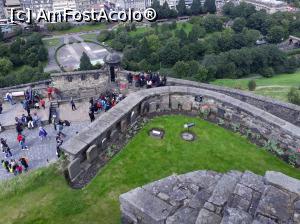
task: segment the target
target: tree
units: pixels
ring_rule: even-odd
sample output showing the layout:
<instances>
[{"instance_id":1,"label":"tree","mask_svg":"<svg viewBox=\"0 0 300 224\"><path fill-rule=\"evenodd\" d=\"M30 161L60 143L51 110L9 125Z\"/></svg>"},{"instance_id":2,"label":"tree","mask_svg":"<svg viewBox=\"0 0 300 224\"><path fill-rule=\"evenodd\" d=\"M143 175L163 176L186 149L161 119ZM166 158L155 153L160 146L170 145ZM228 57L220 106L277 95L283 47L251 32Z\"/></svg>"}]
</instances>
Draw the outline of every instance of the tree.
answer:
<instances>
[{"instance_id":1,"label":"tree","mask_svg":"<svg viewBox=\"0 0 300 224\"><path fill-rule=\"evenodd\" d=\"M256 84L255 80L250 80L248 83L248 88L250 91L254 91L256 88Z\"/></svg>"},{"instance_id":2,"label":"tree","mask_svg":"<svg viewBox=\"0 0 300 224\"><path fill-rule=\"evenodd\" d=\"M5 76L12 70L13 66L12 62L9 59L5 58L0 58L0 75Z\"/></svg>"},{"instance_id":3,"label":"tree","mask_svg":"<svg viewBox=\"0 0 300 224\"><path fill-rule=\"evenodd\" d=\"M176 30L175 34L177 38L181 39L180 40L180 42L183 46L184 42L185 44L187 40L187 35L183 28L179 29L181 30Z\"/></svg>"},{"instance_id":4,"label":"tree","mask_svg":"<svg viewBox=\"0 0 300 224\"><path fill-rule=\"evenodd\" d=\"M169 18L171 14L171 12L168 4L166 0L161 8L161 14L160 12L161 18Z\"/></svg>"},{"instance_id":5,"label":"tree","mask_svg":"<svg viewBox=\"0 0 300 224\"><path fill-rule=\"evenodd\" d=\"M200 36L202 37L203 33L202 32L204 31L199 28L201 27L195 24L194 26L193 24L192 30L189 32L188 37L188 38L190 42L194 42L197 41Z\"/></svg>"},{"instance_id":6,"label":"tree","mask_svg":"<svg viewBox=\"0 0 300 224\"><path fill-rule=\"evenodd\" d=\"M300 92L297 88L293 87L292 87L288 93L288 98L289 102L297 105L300 105Z\"/></svg>"},{"instance_id":7,"label":"tree","mask_svg":"<svg viewBox=\"0 0 300 224\"><path fill-rule=\"evenodd\" d=\"M187 14L187 10L185 2L185 0L179 0L178 5L176 7L178 12L178 16L183 16Z\"/></svg>"},{"instance_id":8,"label":"tree","mask_svg":"<svg viewBox=\"0 0 300 224\"><path fill-rule=\"evenodd\" d=\"M267 36L267 40L271 43L279 43L283 41L286 36L286 32L287 33L282 26L273 26L268 32Z\"/></svg>"},{"instance_id":9,"label":"tree","mask_svg":"<svg viewBox=\"0 0 300 224\"><path fill-rule=\"evenodd\" d=\"M243 18L236 18L233 23L232 28L235 32L241 32L246 25L246 20Z\"/></svg>"},{"instance_id":10,"label":"tree","mask_svg":"<svg viewBox=\"0 0 300 224\"><path fill-rule=\"evenodd\" d=\"M194 15L198 15L202 13L202 8L201 1L199 0L193 0L192 3L190 10L191 8L191 14Z\"/></svg>"},{"instance_id":11,"label":"tree","mask_svg":"<svg viewBox=\"0 0 300 224\"><path fill-rule=\"evenodd\" d=\"M187 72L189 68L188 64L183 61L178 61L173 67L174 74L179 78L186 77Z\"/></svg>"},{"instance_id":12,"label":"tree","mask_svg":"<svg viewBox=\"0 0 300 224\"><path fill-rule=\"evenodd\" d=\"M87 70L91 70L93 68L93 64L92 66L90 59L86 53L84 51L80 59L80 63L79 70L83 71Z\"/></svg>"},{"instance_id":13,"label":"tree","mask_svg":"<svg viewBox=\"0 0 300 224\"><path fill-rule=\"evenodd\" d=\"M151 53L151 51L148 41L146 37L144 37L141 42L139 48L139 57L142 59L148 58Z\"/></svg>"},{"instance_id":14,"label":"tree","mask_svg":"<svg viewBox=\"0 0 300 224\"><path fill-rule=\"evenodd\" d=\"M204 5L204 9L205 11L210 13L213 14L216 12L216 7L215 0L205 0Z\"/></svg>"},{"instance_id":15,"label":"tree","mask_svg":"<svg viewBox=\"0 0 300 224\"><path fill-rule=\"evenodd\" d=\"M38 51L38 55L39 61L46 61L48 58L48 53L47 49L43 46L40 46L39 50Z\"/></svg>"},{"instance_id":16,"label":"tree","mask_svg":"<svg viewBox=\"0 0 300 224\"><path fill-rule=\"evenodd\" d=\"M111 35L110 36L111 31L107 30L104 30L100 31L100 33L97 38L100 42L103 42L109 39L110 39Z\"/></svg>"},{"instance_id":17,"label":"tree","mask_svg":"<svg viewBox=\"0 0 300 224\"><path fill-rule=\"evenodd\" d=\"M203 25L205 28L207 32L212 32L221 31L223 27L223 23L221 19L217 16L213 15L210 15L206 16L203 20Z\"/></svg>"}]
</instances>

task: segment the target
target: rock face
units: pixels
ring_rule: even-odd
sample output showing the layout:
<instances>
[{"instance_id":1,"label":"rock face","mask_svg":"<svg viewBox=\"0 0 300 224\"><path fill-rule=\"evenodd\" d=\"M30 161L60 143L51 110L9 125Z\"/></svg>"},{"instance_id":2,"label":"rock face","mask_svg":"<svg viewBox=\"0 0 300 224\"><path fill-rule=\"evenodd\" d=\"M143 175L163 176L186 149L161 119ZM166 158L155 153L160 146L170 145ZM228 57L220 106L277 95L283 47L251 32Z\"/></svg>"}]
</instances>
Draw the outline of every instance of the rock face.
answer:
<instances>
[{"instance_id":1,"label":"rock face","mask_svg":"<svg viewBox=\"0 0 300 224\"><path fill-rule=\"evenodd\" d=\"M158 224L162 223L171 224L271 224L276 223L281 224L300 224L300 181L280 173L272 171L267 171L264 177L260 176L248 171L243 172L233 171L223 174L212 171L196 171L182 175L174 175L135 189L120 196L121 209L122 215L122 224Z\"/></svg>"}]
</instances>

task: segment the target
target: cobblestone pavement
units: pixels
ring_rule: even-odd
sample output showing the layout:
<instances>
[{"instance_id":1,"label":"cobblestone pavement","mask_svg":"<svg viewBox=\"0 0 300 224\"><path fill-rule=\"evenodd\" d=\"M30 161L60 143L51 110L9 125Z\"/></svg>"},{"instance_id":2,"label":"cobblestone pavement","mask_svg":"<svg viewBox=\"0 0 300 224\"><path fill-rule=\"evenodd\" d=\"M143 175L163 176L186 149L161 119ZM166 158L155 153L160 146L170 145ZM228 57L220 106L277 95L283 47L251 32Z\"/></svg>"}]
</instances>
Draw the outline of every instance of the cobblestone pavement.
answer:
<instances>
[{"instance_id":1,"label":"cobblestone pavement","mask_svg":"<svg viewBox=\"0 0 300 224\"><path fill-rule=\"evenodd\" d=\"M19 145L16 139L17 135L15 129L5 131L0 133L0 137L7 139L7 143L11 149L13 156L7 159L14 159L18 160L21 156L25 156L29 161L30 170L46 166L50 163L57 160L56 153L56 142L55 140L56 132L53 127L53 125L46 125L45 128L48 133L47 139L41 141L38 135L38 128L31 130L23 130L26 137L26 145L28 145L29 149L28 151L21 150ZM70 127L64 127L63 132L66 134L65 141L69 138L73 136L83 128L90 122L84 121L82 122L72 122ZM10 173L8 173L1 165L0 170L0 180L8 179L14 176ZM0 160L5 159L5 154L0 151Z\"/></svg>"}]
</instances>

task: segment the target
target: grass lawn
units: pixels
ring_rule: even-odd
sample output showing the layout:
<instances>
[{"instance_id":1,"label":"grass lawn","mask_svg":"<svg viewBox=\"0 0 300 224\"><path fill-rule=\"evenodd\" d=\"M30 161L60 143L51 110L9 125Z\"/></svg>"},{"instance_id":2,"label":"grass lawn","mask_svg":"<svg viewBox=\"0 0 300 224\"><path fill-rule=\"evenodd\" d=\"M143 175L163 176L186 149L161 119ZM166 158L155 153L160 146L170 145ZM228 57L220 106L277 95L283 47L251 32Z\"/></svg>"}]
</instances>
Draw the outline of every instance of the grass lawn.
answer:
<instances>
[{"instance_id":1,"label":"grass lawn","mask_svg":"<svg viewBox=\"0 0 300 224\"><path fill-rule=\"evenodd\" d=\"M86 41L97 41L97 36L99 35L95 33L92 33L88 34L84 34L79 36Z\"/></svg>"},{"instance_id":2,"label":"grass lawn","mask_svg":"<svg viewBox=\"0 0 300 224\"><path fill-rule=\"evenodd\" d=\"M48 48L49 47L57 47L61 45L62 44L59 38L52 38L54 39L49 39L43 40L44 45Z\"/></svg>"},{"instance_id":3,"label":"grass lawn","mask_svg":"<svg viewBox=\"0 0 300 224\"><path fill-rule=\"evenodd\" d=\"M234 169L243 171L250 170L261 175L267 170L277 170L300 179L300 172L264 150L258 148L239 135L202 120L178 115L155 118L144 127L124 149L109 162L89 185L82 190L72 190L66 184L62 176L58 175L54 167L39 169L26 176L2 184L0 194L1 223L25 224L40 223L44 224L51 223L59 224L72 223L92 223L115 224L120 223L120 213L118 199L119 195L131 189L175 173L184 173L196 170L206 169L224 172ZM199 136L194 142L185 142L179 137L184 123L194 121L197 125L191 129ZM148 136L148 132L152 127L163 128L166 132L163 140L154 139Z\"/></svg>"},{"instance_id":4,"label":"grass lawn","mask_svg":"<svg viewBox=\"0 0 300 224\"><path fill-rule=\"evenodd\" d=\"M300 84L300 71L297 72L293 74L287 74L275 75L274 77L270 78L256 77L256 78L234 79L220 79L213 82L211 83L213 84L230 87L231 88L239 88L244 90L248 90L248 89L247 85L250 79L255 79L257 86L256 91L255 89L254 93L265 96L274 98L283 101L288 101L287 96L289 89L294 86L299 88Z\"/></svg>"},{"instance_id":5,"label":"grass lawn","mask_svg":"<svg viewBox=\"0 0 300 224\"><path fill-rule=\"evenodd\" d=\"M60 35L72 33L86 32L100 30L100 29L104 29L106 26L105 24L101 23L96 23L98 24L90 25L85 25L75 26L70 29L67 30L57 31L52 32L53 35Z\"/></svg>"}]
</instances>

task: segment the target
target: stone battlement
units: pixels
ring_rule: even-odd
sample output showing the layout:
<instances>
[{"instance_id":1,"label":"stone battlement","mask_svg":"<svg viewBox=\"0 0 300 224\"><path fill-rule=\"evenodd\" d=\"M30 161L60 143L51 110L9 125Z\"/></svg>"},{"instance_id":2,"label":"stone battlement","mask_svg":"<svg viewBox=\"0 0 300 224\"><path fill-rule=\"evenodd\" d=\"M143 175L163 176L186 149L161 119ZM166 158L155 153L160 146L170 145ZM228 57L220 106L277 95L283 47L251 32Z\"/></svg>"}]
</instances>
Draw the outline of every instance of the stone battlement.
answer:
<instances>
[{"instance_id":1,"label":"stone battlement","mask_svg":"<svg viewBox=\"0 0 300 224\"><path fill-rule=\"evenodd\" d=\"M297 151L300 147L300 128L265 111L252 105L224 94L218 92L205 89L185 86L166 86L168 87L153 88L132 93L126 98L114 107L84 129L77 135L63 144L62 148L67 155L70 161L68 168L68 174L71 181L75 181L79 174L87 171L87 167L94 162L99 160L113 142L122 139L133 125L137 122L139 117L151 116L162 114L182 113L194 116L199 116L226 128L237 131L244 135L259 146L265 146L271 141L282 150L283 154L287 157L292 154L296 156L298 166L300 163L300 157ZM198 102L194 100L197 95L203 96L203 102ZM202 114L205 108L210 108L207 114Z\"/></svg>"},{"instance_id":2,"label":"stone battlement","mask_svg":"<svg viewBox=\"0 0 300 224\"><path fill-rule=\"evenodd\" d=\"M168 177L135 189L120 196L121 209L122 215L122 224L159 224L163 223L172 224L263 224L288 223L300 223L300 181L278 172L271 171L267 171L264 177L260 176L248 171L243 172L233 171L223 174L212 171L205 171L196 171L180 175L173 175Z\"/></svg>"}]
</instances>

